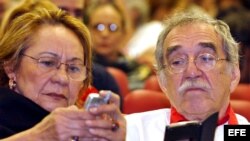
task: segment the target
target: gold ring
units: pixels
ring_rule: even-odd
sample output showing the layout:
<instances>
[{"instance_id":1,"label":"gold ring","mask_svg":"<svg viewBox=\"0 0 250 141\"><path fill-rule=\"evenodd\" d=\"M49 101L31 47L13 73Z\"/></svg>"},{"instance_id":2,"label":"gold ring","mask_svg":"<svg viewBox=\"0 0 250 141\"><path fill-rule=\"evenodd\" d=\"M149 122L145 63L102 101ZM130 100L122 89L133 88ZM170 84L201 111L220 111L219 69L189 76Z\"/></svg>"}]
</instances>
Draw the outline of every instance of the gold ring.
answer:
<instances>
[{"instance_id":1,"label":"gold ring","mask_svg":"<svg viewBox=\"0 0 250 141\"><path fill-rule=\"evenodd\" d=\"M77 136L72 136L71 139L71 141L79 141L79 137Z\"/></svg>"},{"instance_id":2,"label":"gold ring","mask_svg":"<svg viewBox=\"0 0 250 141\"><path fill-rule=\"evenodd\" d=\"M119 128L119 123L113 120L112 123L111 131L112 130L114 132L118 130Z\"/></svg>"}]
</instances>

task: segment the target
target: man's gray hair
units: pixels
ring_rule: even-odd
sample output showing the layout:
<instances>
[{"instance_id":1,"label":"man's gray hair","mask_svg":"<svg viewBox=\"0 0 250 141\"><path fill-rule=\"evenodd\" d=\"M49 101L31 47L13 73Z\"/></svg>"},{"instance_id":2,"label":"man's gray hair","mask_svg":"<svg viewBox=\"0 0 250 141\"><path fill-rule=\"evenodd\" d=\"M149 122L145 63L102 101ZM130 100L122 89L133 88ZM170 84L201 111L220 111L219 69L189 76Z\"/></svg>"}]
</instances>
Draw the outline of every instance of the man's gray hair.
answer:
<instances>
[{"instance_id":1,"label":"man's gray hair","mask_svg":"<svg viewBox=\"0 0 250 141\"><path fill-rule=\"evenodd\" d=\"M157 71L162 69L165 62L164 61L164 40L171 30L178 26L187 24L192 23L205 23L213 26L218 35L221 36L222 40L223 49L226 54L227 60L232 63L238 64L239 62L239 49L238 44L233 38L230 32L229 26L224 22L223 21L214 19L207 15L203 13L195 11L197 12L193 13L195 12L183 13L177 13L173 15L169 18L164 21L164 29L161 33L158 39L156 48L155 52L156 66Z\"/></svg>"}]
</instances>

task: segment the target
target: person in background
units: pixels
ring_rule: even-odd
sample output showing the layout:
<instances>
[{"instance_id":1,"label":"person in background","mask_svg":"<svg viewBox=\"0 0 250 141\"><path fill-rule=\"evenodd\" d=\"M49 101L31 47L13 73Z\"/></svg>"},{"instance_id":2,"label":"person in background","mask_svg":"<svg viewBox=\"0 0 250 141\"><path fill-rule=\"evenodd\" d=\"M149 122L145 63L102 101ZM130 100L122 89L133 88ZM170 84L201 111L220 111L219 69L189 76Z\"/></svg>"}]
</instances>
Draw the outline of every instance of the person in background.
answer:
<instances>
[{"instance_id":1,"label":"person in background","mask_svg":"<svg viewBox=\"0 0 250 141\"><path fill-rule=\"evenodd\" d=\"M0 23L2 20L3 16L9 7L10 3L10 0L0 0Z\"/></svg>"},{"instance_id":2,"label":"person in background","mask_svg":"<svg viewBox=\"0 0 250 141\"><path fill-rule=\"evenodd\" d=\"M48 0L38 1L40 0L25 0L7 10L2 19L2 22L0 28L0 39L8 29L12 21L16 18L28 12L33 10L35 11L36 9L43 8L53 10L58 10L57 6L52 3Z\"/></svg>"},{"instance_id":3,"label":"person in background","mask_svg":"<svg viewBox=\"0 0 250 141\"><path fill-rule=\"evenodd\" d=\"M245 83L249 84L250 82L250 58L250 26L249 28L250 20L250 14L249 10L244 9L240 9L236 12L231 12L225 13L225 15L220 19L222 20L228 24L230 28L230 31L232 35L237 42L239 42L240 52L241 57L240 60L240 64L241 76L240 83Z\"/></svg>"},{"instance_id":4,"label":"person in background","mask_svg":"<svg viewBox=\"0 0 250 141\"><path fill-rule=\"evenodd\" d=\"M95 3L88 8L86 13L85 22L88 26L93 39L93 61L106 67L113 67L121 70L128 75L129 82L129 86L130 90L143 87L141 85L144 77L140 78L142 68L147 67L146 65L144 66L135 61L130 59L125 55L121 51L122 46L123 38L127 34L125 29L126 25L126 19L120 7L112 2L109 3ZM149 75L148 73L145 75Z\"/></svg>"},{"instance_id":5,"label":"person in background","mask_svg":"<svg viewBox=\"0 0 250 141\"><path fill-rule=\"evenodd\" d=\"M81 97L79 101L79 105L82 105L86 99L85 99L89 93L93 92L97 92L100 90L110 90L115 93L119 95L121 100L121 107L122 107L123 103L122 104L123 98L121 94L120 95L120 90L118 86L118 85L113 77L106 69L106 68L97 63L93 62L93 67L92 71L93 79L92 83L89 89L92 91L87 92L83 92L83 96ZM85 0L50 0L61 9L67 11L71 16L75 17L83 22L84 13L85 9ZM122 108L119 108L121 109L122 111Z\"/></svg>"},{"instance_id":6,"label":"person in background","mask_svg":"<svg viewBox=\"0 0 250 141\"><path fill-rule=\"evenodd\" d=\"M193 0L156 0L147 0L147 1L149 8L149 18L148 16L149 21L143 24L134 34L128 42L126 46L125 47L125 51L129 57L133 58L142 62L152 65L155 64L153 56L154 51L157 40L157 38L164 27L163 28L162 22L165 17L167 17L173 13L180 11L186 11L186 12L195 10L200 11L204 11L192 1L195 1Z\"/></svg>"},{"instance_id":7,"label":"person in background","mask_svg":"<svg viewBox=\"0 0 250 141\"><path fill-rule=\"evenodd\" d=\"M87 10L86 17L86 25L88 26L92 36L93 40L93 51L94 55L93 57L94 61L104 66L112 66L120 69L126 72L130 71L126 59L122 55L120 51L120 43L121 43L123 38L122 38L124 34L126 34L124 29L125 25L125 21L121 11L118 6L113 3L94 3L96 4L90 6Z\"/></svg>"},{"instance_id":8,"label":"person in background","mask_svg":"<svg viewBox=\"0 0 250 141\"><path fill-rule=\"evenodd\" d=\"M217 11L216 18L219 19L220 19L225 16L229 13L239 12L241 9L245 9L244 0L217 0L216 3L217 7Z\"/></svg>"},{"instance_id":9,"label":"person in background","mask_svg":"<svg viewBox=\"0 0 250 141\"><path fill-rule=\"evenodd\" d=\"M71 1L67 0L50 0L61 9L67 11L71 16L76 17L76 18L81 20L82 22L83 20L84 12L85 0L69 0Z\"/></svg>"},{"instance_id":10,"label":"person in background","mask_svg":"<svg viewBox=\"0 0 250 141\"><path fill-rule=\"evenodd\" d=\"M83 108L79 109L74 105L81 89L86 89L89 85L91 81L91 43L89 31L80 21L70 16L66 12L59 10L42 8L38 8L19 16L13 20L8 28L1 38L0 45L0 79L1 77L0 90L0 138L7 141L16 140L57 140L70 140L74 141L81 140L124 140L126 123L124 118L119 109L119 97L112 93L109 104L91 108L88 111ZM101 91L101 96L107 95L108 91Z\"/></svg>"},{"instance_id":11,"label":"person in background","mask_svg":"<svg viewBox=\"0 0 250 141\"><path fill-rule=\"evenodd\" d=\"M223 141L224 131L223 129L225 124L233 125L238 124L249 124L246 118L240 115L235 113L230 104L230 93L234 91L239 82L240 77L239 62L239 49L238 45L230 34L229 27L222 21L213 19L206 14L199 12L175 13L165 21L164 28L158 39L155 55L157 66L157 74L159 83L163 91L169 99L171 104L171 108L162 109L148 112L131 114L126 116L127 124L127 134L126 141L148 141L163 140L166 126L183 121L198 121L202 122L212 115L218 112L218 119L214 139L216 141Z\"/></svg>"}]
</instances>

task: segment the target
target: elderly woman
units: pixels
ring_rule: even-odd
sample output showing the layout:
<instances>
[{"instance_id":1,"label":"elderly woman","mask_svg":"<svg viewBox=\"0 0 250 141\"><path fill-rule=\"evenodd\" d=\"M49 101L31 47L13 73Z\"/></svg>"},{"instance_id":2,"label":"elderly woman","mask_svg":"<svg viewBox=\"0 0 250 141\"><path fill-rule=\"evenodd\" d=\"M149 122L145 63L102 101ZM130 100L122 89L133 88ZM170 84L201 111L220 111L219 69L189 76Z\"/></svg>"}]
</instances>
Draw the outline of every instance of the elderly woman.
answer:
<instances>
[{"instance_id":1,"label":"elderly woman","mask_svg":"<svg viewBox=\"0 0 250 141\"><path fill-rule=\"evenodd\" d=\"M125 132L125 121L118 107L119 103L118 95L112 94L110 99L109 104L91 108L88 112L84 109L78 109L74 104L78 97L79 91L86 88L89 84L91 80L91 61L90 36L86 27L78 20L59 10L50 10L42 9L35 12L31 12L18 17L12 23L9 28L4 34L0 42L0 76L1 80L0 85L0 137L7 141L14 140L45 140L67 141L70 140L90 140L94 139L101 140L116 140L114 141L124 140ZM99 95L105 96L108 92L102 91ZM118 128L111 128L118 124Z\"/></svg>"}]
</instances>

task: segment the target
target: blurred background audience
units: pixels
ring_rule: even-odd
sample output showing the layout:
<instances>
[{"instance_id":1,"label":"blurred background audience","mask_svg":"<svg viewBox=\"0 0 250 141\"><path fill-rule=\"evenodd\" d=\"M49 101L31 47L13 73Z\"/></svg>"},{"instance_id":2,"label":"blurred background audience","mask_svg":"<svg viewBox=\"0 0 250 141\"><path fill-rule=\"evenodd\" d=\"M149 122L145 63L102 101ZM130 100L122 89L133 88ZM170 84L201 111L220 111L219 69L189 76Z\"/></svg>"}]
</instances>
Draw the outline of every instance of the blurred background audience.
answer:
<instances>
[{"instance_id":1,"label":"blurred background audience","mask_svg":"<svg viewBox=\"0 0 250 141\"><path fill-rule=\"evenodd\" d=\"M235 12L229 12L224 15L224 16L220 18L227 23L229 25L230 29L232 35L239 44L239 46L241 49L240 68L241 72L241 76L240 83L250 83L250 25L250 13L248 10L242 9Z\"/></svg>"},{"instance_id":2,"label":"blurred background audience","mask_svg":"<svg viewBox=\"0 0 250 141\"><path fill-rule=\"evenodd\" d=\"M199 10L207 13L211 16L225 21L229 26L233 36L240 45L241 53L240 65L241 73L241 78L240 83L246 84L250 84L250 31L249 27L250 21L250 16L249 12L250 4L250 0L50 0L53 2L60 8L67 11L72 15L83 21L88 27L92 34L93 44L92 46L94 55L93 62L93 80L92 85L87 93L104 89L111 90L120 95L121 99L124 99L121 85L125 87L124 83L119 85L119 81L123 81L123 80L111 73L108 68L112 67L122 71L127 78L128 92L138 89L142 89L145 88L145 82L155 76L154 66L155 62L153 55L158 36L162 29L162 21L170 15L179 11ZM2 22L2 14L8 9L23 0L0 0L0 19ZM83 99L87 96L85 95Z\"/></svg>"},{"instance_id":3,"label":"blurred background audience","mask_svg":"<svg viewBox=\"0 0 250 141\"><path fill-rule=\"evenodd\" d=\"M95 18L92 13L87 15L87 9L91 9L90 7L97 4L104 3L114 3L119 8L118 13L121 17L122 23L123 24L118 31L120 37L117 36L116 45L112 45L113 47L109 49L114 51L112 52L119 52L119 54L122 54L126 61L130 62L131 59L137 66L141 66L146 64L151 69L146 69L143 71L144 77L143 79L148 78L148 76L152 74L154 61L152 58L152 53L154 52L154 48L158 35L162 28L161 21L166 17L175 12L185 10L202 10L208 13L213 17L230 22L229 14L232 15L232 13L237 14L233 17L241 18L245 14L238 14L244 12L245 13L249 12L250 0L174 0L176 1L170 0L114 0L73 0L69 1L65 0L51 0L61 8L67 11L72 15L89 24L87 20L83 19L87 17L89 19ZM0 0L0 20L4 12L4 11L22 0ZM245 23L238 23L233 26L231 30L234 30L242 27ZM139 88L142 86L132 86L138 84L134 83L136 84L131 84L130 88L133 89ZM96 51L96 39L94 39L94 47L95 53L100 51ZM242 54L242 59L250 57L246 54ZM247 38L246 31L240 36ZM130 74L126 67L121 70L126 70L125 73ZM111 58L111 55L107 55L105 59L110 60L107 58ZM243 47L241 47L242 53L245 52ZM237 39L241 44L243 44L241 40ZM96 38L96 34L92 32L95 36L92 38ZM243 21L241 20L234 20L237 21ZM241 69L244 69L243 65ZM244 82L249 82L247 81L241 81ZM104 60L101 60L102 63ZM105 18L101 19L104 20Z\"/></svg>"},{"instance_id":4,"label":"blurred background audience","mask_svg":"<svg viewBox=\"0 0 250 141\"><path fill-rule=\"evenodd\" d=\"M0 0L0 21L2 21L3 16L6 10L9 8L10 4L10 0Z\"/></svg>"},{"instance_id":5,"label":"blurred background audience","mask_svg":"<svg viewBox=\"0 0 250 141\"><path fill-rule=\"evenodd\" d=\"M113 67L119 69L127 74L129 82L129 88L134 89L142 86L143 80L139 78L141 72L141 68L142 64L139 64L135 61L128 58L121 50L123 47L123 41L127 38L125 38L128 31L126 29L127 23L127 19L121 7L117 4L113 2L108 3L95 3L88 8L86 13L85 22L89 28L92 36L93 42L93 49L94 57L93 55L94 60L93 61L106 67Z\"/></svg>"}]
</instances>

